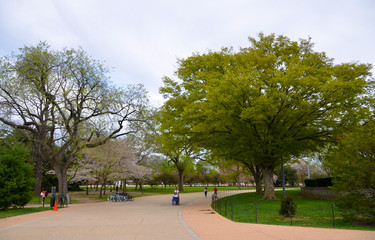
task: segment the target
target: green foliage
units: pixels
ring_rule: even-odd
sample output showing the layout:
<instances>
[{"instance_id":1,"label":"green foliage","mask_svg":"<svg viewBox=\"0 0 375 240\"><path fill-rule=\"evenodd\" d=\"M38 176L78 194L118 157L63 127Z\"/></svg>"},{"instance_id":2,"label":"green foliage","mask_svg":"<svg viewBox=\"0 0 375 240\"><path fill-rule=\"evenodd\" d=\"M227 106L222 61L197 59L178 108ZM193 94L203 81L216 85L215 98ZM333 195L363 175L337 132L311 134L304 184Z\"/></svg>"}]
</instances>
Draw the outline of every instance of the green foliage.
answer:
<instances>
[{"instance_id":1,"label":"green foliage","mask_svg":"<svg viewBox=\"0 0 375 240\"><path fill-rule=\"evenodd\" d=\"M32 196L32 186L34 181L31 166L25 162L29 155L28 150L18 142L12 142L0 146L0 208L6 209L12 206L24 206L31 200Z\"/></svg>"},{"instance_id":2,"label":"green foliage","mask_svg":"<svg viewBox=\"0 0 375 240\"><path fill-rule=\"evenodd\" d=\"M364 193L355 192L357 193L351 193L344 196L336 200L336 206L340 208L343 216L346 220L350 221L371 222L375 222L375 198L374 193L367 195Z\"/></svg>"},{"instance_id":3,"label":"green foliage","mask_svg":"<svg viewBox=\"0 0 375 240\"><path fill-rule=\"evenodd\" d=\"M178 183L178 179L177 174L170 173L164 172L157 175L153 176L153 181L157 183L158 184L163 184L164 186L171 185L176 185Z\"/></svg>"},{"instance_id":4,"label":"green foliage","mask_svg":"<svg viewBox=\"0 0 375 240\"><path fill-rule=\"evenodd\" d=\"M332 180L334 178L330 177L329 178L325 178L309 179L305 179L304 182L306 187L331 187L333 185Z\"/></svg>"},{"instance_id":5,"label":"green foliage","mask_svg":"<svg viewBox=\"0 0 375 240\"><path fill-rule=\"evenodd\" d=\"M190 139L194 138L198 146L210 149L212 153L227 160L234 160L247 164L251 163L262 169L266 198L274 198L272 175L274 169L285 159L312 151L316 151L326 143L333 141L341 129L358 123L366 110L362 105L366 88L370 89L369 80L371 64L346 63L334 65L333 59L327 57L324 52L316 52L310 39L306 40L292 41L284 36L280 36L259 34L258 39L250 38L250 46L236 52L231 48L224 48L220 51L194 55L179 61L179 67L176 73L180 81L165 78L161 92L167 100L163 108L176 113L170 120L178 130L184 130L184 136L189 135Z\"/></svg>"},{"instance_id":6,"label":"green foliage","mask_svg":"<svg viewBox=\"0 0 375 240\"><path fill-rule=\"evenodd\" d=\"M338 192L343 191L349 192L351 191L355 192L359 189L370 189L375 190L375 176L374 172L375 166L375 120L371 120L364 125L353 129L352 131L342 135L342 139L338 141L337 145L331 148L329 153L326 157L326 165L330 168L332 176L335 176L333 189Z\"/></svg>"},{"instance_id":7,"label":"green foliage","mask_svg":"<svg viewBox=\"0 0 375 240\"><path fill-rule=\"evenodd\" d=\"M362 221L366 222L375 220L375 203L374 199L375 185L375 176L374 172L375 166L375 121L371 120L363 125L354 129L350 132L343 134L337 144L331 148L325 159L325 164L330 168L332 176L334 176L332 189L338 193L350 193L342 197L337 200L337 205L342 208L344 219Z\"/></svg>"},{"instance_id":8,"label":"green foliage","mask_svg":"<svg viewBox=\"0 0 375 240\"><path fill-rule=\"evenodd\" d=\"M83 181L79 181L77 182L73 182L68 184L68 187L69 191L83 191L83 189L79 186L84 185L84 182Z\"/></svg>"},{"instance_id":9,"label":"green foliage","mask_svg":"<svg viewBox=\"0 0 375 240\"><path fill-rule=\"evenodd\" d=\"M190 186L194 184L201 183L206 183L210 182L210 176L206 174L202 175L195 173L190 173L185 176L185 183L190 185Z\"/></svg>"},{"instance_id":10,"label":"green foliage","mask_svg":"<svg viewBox=\"0 0 375 240\"><path fill-rule=\"evenodd\" d=\"M54 174L44 174L42 180L42 188L40 189L48 191L50 194L53 185L54 187L55 185L57 193L58 191L58 180L56 175Z\"/></svg>"},{"instance_id":11,"label":"green foliage","mask_svg":"<svg viewBox=\"0 0 375 240\"><path fill-rule=\"evenodd\" d=\"M297 210L297 206L294 202L293 198L289 196L284 197L286 198L281 199L281 207L279 213L281 215L287 217L293 216L295 215Z\"/></svg>"},{"instance_id":12,"label":"green foliage","mask_svg":"<svg viewBox=\"0 0 375 240\"><path fill-rule=\"evenodd\" d=\"M286 185L287 183L291 186L295 186L296 185L298 181L297 170L293 169L291 166L287 165L285 165L284 168L284 173ZM278 187L282 186L282 171L281 167L279 167L275 174L278 176L277 182L276 180L275 186L279 186Z\"/></svg>"}]
</instances>

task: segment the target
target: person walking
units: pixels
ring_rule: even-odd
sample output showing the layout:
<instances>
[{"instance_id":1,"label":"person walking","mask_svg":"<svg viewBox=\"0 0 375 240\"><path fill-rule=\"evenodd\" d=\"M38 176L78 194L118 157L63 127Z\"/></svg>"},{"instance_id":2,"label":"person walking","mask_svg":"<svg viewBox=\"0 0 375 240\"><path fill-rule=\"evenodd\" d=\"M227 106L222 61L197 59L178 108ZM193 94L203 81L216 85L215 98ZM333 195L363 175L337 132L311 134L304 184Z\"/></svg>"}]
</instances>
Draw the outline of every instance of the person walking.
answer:
<instances>
[{"instance_id":1,"label":"person walking","mask_svg":"<svg viewBox=\"0 0 375 240\"><path fill-rule=\"evenodd\" d=\"M207 187L205 187L204 190L205 197L207 197Z\"/></svg>"}]
</instances>

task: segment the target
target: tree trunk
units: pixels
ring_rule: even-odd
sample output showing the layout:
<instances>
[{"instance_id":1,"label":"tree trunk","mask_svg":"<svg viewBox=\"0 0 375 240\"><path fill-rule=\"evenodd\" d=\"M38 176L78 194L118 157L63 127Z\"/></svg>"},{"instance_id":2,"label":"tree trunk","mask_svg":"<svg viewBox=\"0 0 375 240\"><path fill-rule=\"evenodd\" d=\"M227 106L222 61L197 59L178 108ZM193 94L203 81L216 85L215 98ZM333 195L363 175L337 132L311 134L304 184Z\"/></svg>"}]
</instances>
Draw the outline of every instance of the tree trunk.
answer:
<instances>
[{"instance_id":1,"label":"tree trunk","mask_svg":"<svg viewBox=\"0 0 375 240\"><path fill-rule=\"evenodd\" d=\"M88 180L86 180L86 195L88 195L88 191L89 189L88 184Z\"/></svg>"},{"instance_id":2,"label":"tree trunk","mask_svg":"<svg viewBox=\"0 0 375 240\"><path fill-rule=\"evenodd\" d=\"M182 192L183 192L184 178L184 170L182 169L178 169L179 181L179 191Z\"/></svg>"},{"instance_id":3,"label":"tree trunk","mask_svg":"<svg viewBox=\"0 0 375 240\"><path fill-rule=\"evenodd\" d=\"M96 173L96 182L95 180L96 186L95 187L97 192L98 190L99 181L100 177L100 174L97 170Z\"/></svg>"},{"instance_id":4,"label":"tree trunk","mask_svg":"<svg viewBox=\"0 0 375 240\"><path fill-rule=\"evenodd\" d=\"M256 187L256 194L261 195L263 193L262 188L262 181L263 175L260 167L255 165L251 163L247 163L243 162L245 166L249 169L253 176L255 181Z\"/></svg>"},{"instance_id":5,"label":"tree trunk","mask_svg":"<svg viewBox=\"0 0 375 240\"><path fill-rule=\"evenodd\" d=\"M255 178L254 176L256 187L256 194L261 195L263 191L262 186L262 179L260 178Z\"/></svg>"},{"instance_id":6,"label":"tree trunk","mask_svg":"<svg viewBox=\"0 0 375 240\"><path fill-rule=\"evenodd\" d=\"M41 190L42 185L43 173L44 168L43 159L37 156L34 156L35 166L35 178L36 180L34 184L33 193L34 196L40 196Z\"/></svg>"},{"instance_id":7,"label":"tree trunk","mask_svg":"<svg viewBox=\"0 0 375 240\"><path fill-rule=\"evenodd\" d=\"M274 168L263 168L262 170L263 176L264 190L264 195L263 200L272 200L277 199L275 195L274 189L273 172Z\"/></svg>"},{"instance_id":8,"label":"tree trunk","mask_svg":"<svg viewBox=\"0 0 375 240\"><path fill-rule=\"evenodd\" d=\"M100 198L102 198L103 187L105 190L106 179L105 177L104 179L100 189Z\"/></svg>"},{"instance_id":9,"label":"tree trunk","mask_svg":"<svg viewBox=\"0 0 375 240\"><path fill-rule=\"evenodd\" d=\"M104 181L104 184L101 186L105 187L103 188L104 190L103 194L106 195L107 181L107 176ZM108 176L107 173L106 175Z\"/></svg>"},{"instance_id":10,"label":"tree trunk","mask_svg":"<svg viewBox=\"0 0 375 240\"><path fill-rule=\"evenodd\" d=\"M54 167L54 169L56 173L58 180L58 189L59 195L67 196L65 195L68 194L68 188L67 177L67 173L64 169L62 170L58 167Z\"/></svg>"},{"instance_id":11,"label":"tree trunk","mask_svg":"<svg viewBox=\"0 0 375 240\"><path fill-rule=\"evenodd\" d=\"M36 180L34 184L33 193L34 196L40 196L41 191L43 175L44 168L43 147L41 144L37 144L37 142L34 142L34 149L32 157L34 162L35 162L35 178ZM46 190L48 189L44 189L42 190Z\"/></svg>"}]
</instances>

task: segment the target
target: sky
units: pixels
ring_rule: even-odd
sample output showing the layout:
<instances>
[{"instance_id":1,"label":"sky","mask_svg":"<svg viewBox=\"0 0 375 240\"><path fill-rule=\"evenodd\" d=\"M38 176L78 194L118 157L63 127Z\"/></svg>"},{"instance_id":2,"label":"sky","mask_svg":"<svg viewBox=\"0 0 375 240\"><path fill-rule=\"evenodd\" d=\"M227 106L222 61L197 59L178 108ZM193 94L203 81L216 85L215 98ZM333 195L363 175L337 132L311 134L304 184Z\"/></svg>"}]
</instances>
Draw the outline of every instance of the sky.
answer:
<instances>
[{"instance_id":1,"label":"sky","mask_svg":"<svg viewBox=\"0 0 375 240\"><path fill-rule=\"evenodd\" d=\"M142 0L135 1L120 0L0 0L0 57L7 56L25 46L33 46L44 40L55 50L66 48L82 48L97 60L104 61L106 66L112 70L110 76L114 84L125 88L128 84L143 84L149 93L151 104L160 107L163 103L163 99L159 92L163 76L174 77L174 72L178 69L177 60L188 57L195 53L205 53L210 50L218 51L223 47L232 47L236 50L250 45L247 37L256 37L258 33L284 35L294 41L311 37L317 51L327 53L328 57L335 59L335 63L352 62L369 63L375 66L375 1L371 0L229 0Z\"/></svg>"}]
</instances>

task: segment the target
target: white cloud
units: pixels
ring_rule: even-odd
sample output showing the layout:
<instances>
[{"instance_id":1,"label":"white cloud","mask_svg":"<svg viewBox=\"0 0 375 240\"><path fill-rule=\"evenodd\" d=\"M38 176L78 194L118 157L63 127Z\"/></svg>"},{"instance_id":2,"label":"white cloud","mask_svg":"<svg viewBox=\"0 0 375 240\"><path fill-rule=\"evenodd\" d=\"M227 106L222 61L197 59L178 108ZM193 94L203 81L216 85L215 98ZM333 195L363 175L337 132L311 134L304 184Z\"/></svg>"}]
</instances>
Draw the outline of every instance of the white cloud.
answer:
<instances>
[{"instance_id":1,"label":"white cloud","mask_svg":"<svg viewBox=\"0 0 375 240\"><path fill-rule=\"evenodd\" d=\"M177 59L189 56L194 52L205 52L209 49L218 50L224 46L232 46L237 49L248 45L248 36L256 36L258 32L282 34L294 39L312 37L318 51L326 51L329 57L335 58L338 62L357 61L375 64L375 49L371 44L375 36L374 21L375 2L368 0L301 1L297 0L282 1L276 0L257 1L235 0L228 1L220 0L199 1L195 0L145 0L141 1L99 0L16 0L12 1L0 1L0 56L7 55L25 45L31 45L45 40L55 49L76 47L80 46L97 59L105 61L108 67L113 67L115 71L112 75L112 80L119 85L131 83L142 83L149 91L153 101L157 104L163 103L158 92L163 75L173 76Z\"/></svg>"}]
</instances>

